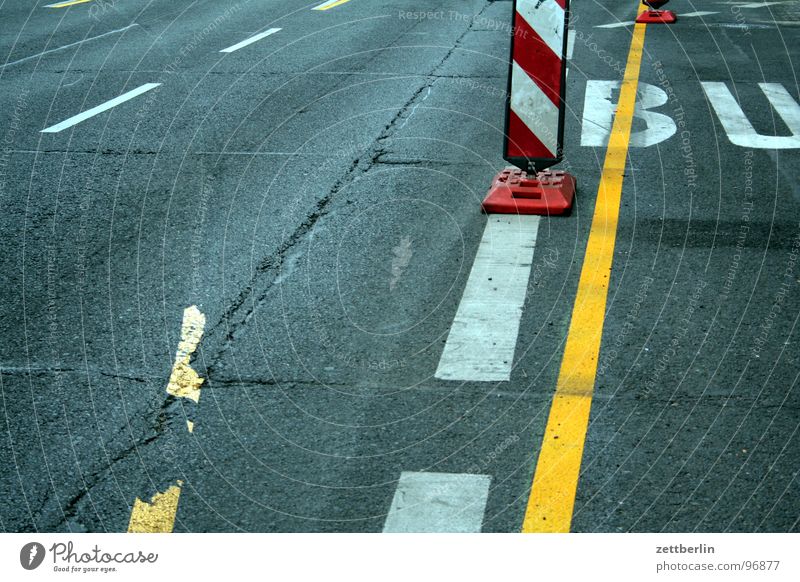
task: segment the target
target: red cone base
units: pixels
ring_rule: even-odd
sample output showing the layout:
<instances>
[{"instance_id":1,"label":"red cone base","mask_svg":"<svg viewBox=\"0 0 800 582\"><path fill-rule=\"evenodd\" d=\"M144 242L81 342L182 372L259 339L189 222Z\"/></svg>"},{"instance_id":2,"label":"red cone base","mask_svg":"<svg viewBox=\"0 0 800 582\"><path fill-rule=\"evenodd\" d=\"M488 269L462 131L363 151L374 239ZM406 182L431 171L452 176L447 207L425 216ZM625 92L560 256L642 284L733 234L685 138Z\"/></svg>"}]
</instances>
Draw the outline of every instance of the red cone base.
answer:
<instances>
[{"instance_id":1,"label":"red cone base","mask_svg":"<svg viewBox=\"0 0 800 582\"><path fill-rule=\"evenodd\" d=\"M667 10L649 10L641 13L636 19L637 23L655 24L659 23L666 24L671 24L677 21L677 17L674 12Z\"/></svg>"},{"instance_id":2,"label":"red cone base","mask_svg":"<svg viewBox=\"0 0 800 582\"><path fill-rule=\"evenodd\" d=\"M577 182L573 176L562 171L548 171L540 172L534 177L517 168L507 168L496 176L488 193L482 204L482 210L487 213L539 215L555 215L568 214L572 207Z\"/></svg>"}]
</instances>

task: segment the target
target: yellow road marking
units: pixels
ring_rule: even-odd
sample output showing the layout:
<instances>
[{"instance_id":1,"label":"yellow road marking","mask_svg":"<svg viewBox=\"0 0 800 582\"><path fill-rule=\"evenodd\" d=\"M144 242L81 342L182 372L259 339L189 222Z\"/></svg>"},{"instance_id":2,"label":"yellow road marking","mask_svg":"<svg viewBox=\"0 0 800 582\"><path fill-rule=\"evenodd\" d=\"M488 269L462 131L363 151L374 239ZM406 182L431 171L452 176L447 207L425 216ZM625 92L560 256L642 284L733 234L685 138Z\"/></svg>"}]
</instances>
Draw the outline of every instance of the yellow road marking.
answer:
<instances>
[{"instance_id":1,"label":"yellow road marking","mask_svg":"<svg viewBox=\"0 0 800 582\"><path fill-rule=\"evenodd\" d=\"M68 1L47 5L44 7L53 8L63 8L78 4L87 3L94 0L71 0Z\"/></svg>"},{"instance_id":2,"label":"yellow road marking","mask_svg":"<svg viewBox=\"0 0 800 582\"><path fill-rule=\"evenodd\" d=\"M571 523L595 381L620 207L622 188L637 90L646 25L635 24L617 110L608 145L595 208L562 362L522 528L523 532L569 532ZM639 14L646 8L640 4Z\"/></svg>"},{"instance_id":3,"label":"yellow road marking","mask_svg":"<svg viewBox=\"0 0 800 582\"><path fill-rule=\"evenodd\" d=\"M200 387L204 381L190 365L190 359L197 347L203 334L206 318L195 305L185 309L181 331L181 340L179 344L167 389L168 393L176 397L189 399L197 403L200 396Z\"/></svg>"},{"instance_id":4,"label":"yellow road marking","mask_svg":"<svg viewBox=\"0 0 800 582\"><path fill-rule=\"evenodd\" d=\"M175 360L166 390L169 394L181 398L186 398L198 403L200 396L200 387L204 381L190 365L190 358L197 348L202 337L206 321L205 315L194 305L184 309L181 331L181 338L176 353ZM182 482L177 480L177 485L170 487L165 493L157 493L149 503L136 499L132 510L128 529L128 533L171 533L175 523ZM193 433L194 421L186 420L188 432Z\"/></svg>"},{"instance_id":5,"label":"yellow road marking","mask_svg":"<svg viewBox=\"0 0 800 582\"><path fill-rule=\"evenodd\" d=\"M173 531L175 518L181 490L182 482L178 480L177 485L170 486L165 493L156 493L149 503L136 498L129 522L128 533L169 533Z\"/></svg>"},{"instance_id":6,"label":"yellow road marking","mask_svg":"<svg viewBox=\"0 0 800 582\"><path fill-rule=\"evenodd\" d=\"M332 1L326 2L315 7L313 10L319 10L321 11L330 9L341 5L350 1L351 0L339 0L331 2Z\"/></svg>"}]
</instances>

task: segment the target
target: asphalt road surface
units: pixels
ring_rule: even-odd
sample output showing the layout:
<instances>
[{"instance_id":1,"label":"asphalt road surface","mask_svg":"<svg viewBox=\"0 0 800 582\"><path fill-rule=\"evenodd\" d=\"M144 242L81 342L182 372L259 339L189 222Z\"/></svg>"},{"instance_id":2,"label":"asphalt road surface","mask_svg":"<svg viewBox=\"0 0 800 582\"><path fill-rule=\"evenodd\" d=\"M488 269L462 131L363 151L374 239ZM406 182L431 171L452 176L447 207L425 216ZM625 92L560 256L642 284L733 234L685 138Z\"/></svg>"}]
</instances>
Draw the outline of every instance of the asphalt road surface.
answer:
<instances>
[{"instance_id":1,"label":"asphalt road surface","mask_svg":"<svg viewBox=\"0 0 800 582\"><path fill-rule=\"evenodd\" d=\"M576 304L614 111L634 36L635 0L573 1L563 165L579 182L572 215L539 219L532 259L513 270L523 287L518 334L501 337L513 347L506 380L442 379L436 375L490 220L479 208L492 178L501 168L512 2L477 0L350 0L330 3L281 0L169 1L93 0L48 8L46 1L0 2L0 229L4 251L0 255L0 529L4 531L486 531L521 531L544 443L556 436L546 433L574 313L590 312L601 340L588 426L570 425L580 443L577 490L569 497L572 531L800 531L800 211L799 2L672 1L678 23L646 26L633 121L605 309ZM487 335L510 327L488 301L480 324ZM515 216L505 216L505 227L528 228Z\"/></svg>"}]
</instances>

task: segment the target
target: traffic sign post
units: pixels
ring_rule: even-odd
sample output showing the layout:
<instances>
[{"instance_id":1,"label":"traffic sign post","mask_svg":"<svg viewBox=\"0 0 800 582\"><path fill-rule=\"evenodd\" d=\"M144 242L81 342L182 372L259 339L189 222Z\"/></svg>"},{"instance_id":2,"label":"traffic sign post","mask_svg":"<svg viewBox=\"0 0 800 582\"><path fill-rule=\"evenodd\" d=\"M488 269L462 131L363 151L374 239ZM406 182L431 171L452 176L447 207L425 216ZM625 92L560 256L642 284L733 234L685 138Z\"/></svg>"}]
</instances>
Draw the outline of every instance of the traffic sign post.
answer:
<instances>
[{"instance_id":1,"label":"traffic sign post","mask_svg":"<svg viewBox=\"0 0 800 582\"><path fill-rule=\"evenodd\" d=\"M569 0L515 0L504 139L504 159L520 169L508 168L497 175L482 206L485 212L529 214L564 214L571 209L575 191L575 178L563 172L545 172L546 169L562 161L565 108L566 64Z\"/></svg>"}]
</instances>

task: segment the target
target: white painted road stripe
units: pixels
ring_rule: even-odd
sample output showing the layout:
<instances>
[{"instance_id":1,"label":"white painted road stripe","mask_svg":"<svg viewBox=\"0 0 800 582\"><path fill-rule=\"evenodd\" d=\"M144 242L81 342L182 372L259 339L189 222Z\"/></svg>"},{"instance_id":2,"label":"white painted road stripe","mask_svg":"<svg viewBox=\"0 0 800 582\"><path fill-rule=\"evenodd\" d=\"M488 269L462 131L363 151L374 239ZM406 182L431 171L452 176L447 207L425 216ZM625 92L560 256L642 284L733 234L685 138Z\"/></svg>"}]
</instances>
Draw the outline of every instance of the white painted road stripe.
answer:
<instances>
[{"instance_id":1,"label":"white painted road stripe","mask_svg":"<svg viewBox=\"0 0 800 582\"><path fill-rule=\"evenodd\" d=\"M56 133L75 125L87 119L114 107L152 89L161 85L161 83L148 83L141 86L82 113L74 116L60 123L42 130L43 133Z\"/></svg>"},{"instance_id":2,"label":"white painted road stripe","mask_svg":"<svg viewBox=\"0 0 800 582\"><path fill-rule=\"evenodd\" d=\"M52 8L56 8L67 7L78 4L87 3L93 0L64 0L64 1L56 3L46 5L43 7Z\"/></svg>"},{"instance_id":3,"label":"white painted road stripe","mask_svg":"<svg viewBox=\"0 0 800 582\"><path fill-rule=\"evenodd\" d=\"M231 53L257 41L262 39L275 33L281 30L281 28L271 28L271 29L253 36L234 45L218 51L224 53Z\"/></svg>"},{"instance_id":4,"label":"white painted road stripe","mask_svg":"<svg viewBox=\"0 0 800 582\"><path fill-rule=\"evenodd\" d=\"M766 1L762 2L756 2L743 4L739 4L739 7L742 8L752 9L771 6L772 5L782 4L786 2L774 2L776 1L769 2Z\"/></svg>"},{"instance_id":5,"label":"white painted road stripe","mask_svg":"<svg viewBox=\"0 0 800 582\"><path fill-rule=\"evenodd\" d=\"M435 377L446 380L477 381L509 381L511 373L522 311L527 289L540 218L539 216L490 214L471 272L436 371Z\"/></svg>"},{"instance_id":6,"label":"white painted road stripe","mask_svg":"<svg viewBox=\"0 0 800 582\"><path fill-rule=\"evenodd\" d=\"M481 530L491 479L489 475L434 473L427 472L402 472L383 530L384 533L477 533Z\"/></svg>"},{"instance_id":7,"label":"white painted road stripe","mask_svg":"<svg viewBox=\"0 0 800 582\"><path fill-rule=\"evenodd\" d=\"M707 11L695 11L697 12L683 13L679 13L678 16L681 17L701 17L710 15L719 14L719 12Z\"/></svg>"},{"instance_id":8,"label":"white painted road stripe","mask_svg":"<svg viewBox=\"0 0 800 582\"><path fill-rule=\"evenodd\" d=\"M126 31L132 28L140 26L136 23L134 23L120 29L112 30L96 36L85 38L79 41L71 43L52 49L46 50L36 54L22 58L18 60L6 63L0 66L1 69L49 54L57 52L95 40L111 35Z\"/></svg>"},{"instance_id":9,"label":"white painted road stripe","mask_svg":"<svg viewBox=\"0 0 800 582\"><path fill-rule=\"evenodd\" d=\"M594 26L596 28L606 28L610 29L612 28L623 27L635 24L635 21L624 21L620 22Z\"/></svg>"},{"instance_id":10,"label":"white painted road stripe","mask_svg":"<svg viewBox=\"0 0 800 582\"><path fill-rule=\"evenodd\" d=\"M342 4L350 0L329 0L313 8L312 10L326 10L335 6L339 4Z\"/></svg>"}]
</instances>

